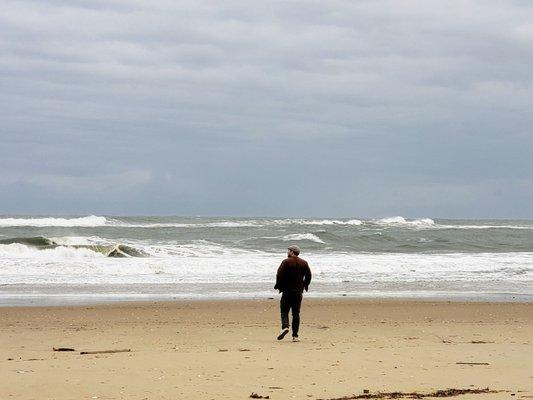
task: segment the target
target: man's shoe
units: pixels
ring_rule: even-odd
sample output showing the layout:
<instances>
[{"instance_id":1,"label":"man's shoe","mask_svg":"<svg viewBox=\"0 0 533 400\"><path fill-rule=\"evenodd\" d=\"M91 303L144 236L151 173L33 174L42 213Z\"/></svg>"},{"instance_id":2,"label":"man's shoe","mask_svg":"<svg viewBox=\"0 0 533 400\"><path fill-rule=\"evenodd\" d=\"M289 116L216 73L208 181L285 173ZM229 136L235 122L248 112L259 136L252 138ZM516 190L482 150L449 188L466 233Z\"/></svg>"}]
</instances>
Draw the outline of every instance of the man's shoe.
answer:
<instances>
[{"instance_id":1,"label":"man's shoe","mask_svg":"<svg viewBox=\"0 0 533 400\"><path fill-rule=\"evenodd\" d=\"M281 333L278 335L277 340L281 340L286 336L289 331L289 329L287 328L283 328L285 329L282 329Z\"/></svg>"},{"instance_id":2,"label":"man's shoe","mask_svg":"<svg viewBox=\"0 0 533 400\"><path fill-rule=\"evenodd\" d=\"M300 341L299 337L292 337L292 341L295 342L300 342Z\"/></svg>"}]
</instances>

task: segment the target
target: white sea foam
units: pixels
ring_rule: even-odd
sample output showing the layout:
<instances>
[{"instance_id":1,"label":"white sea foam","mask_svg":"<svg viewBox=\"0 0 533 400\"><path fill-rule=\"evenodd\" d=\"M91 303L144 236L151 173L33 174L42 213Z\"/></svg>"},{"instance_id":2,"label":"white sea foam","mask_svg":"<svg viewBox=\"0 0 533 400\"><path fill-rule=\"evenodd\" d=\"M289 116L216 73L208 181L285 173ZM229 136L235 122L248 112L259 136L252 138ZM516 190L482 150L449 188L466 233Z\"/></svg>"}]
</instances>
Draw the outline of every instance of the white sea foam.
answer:
<instances>
[{"instance_id":1,"label":"white sea foam","mask_svg":"<svg viewBox=\"0 0 533 400\"><path fill-rule=\"evenodd\" d=\"M196 240L191 243L183 244L162 244L143 246L139 244L132 243L128 245L138 248L149 255L156 257L171 259L176 259L177 257L196 258L214 258L222 256L241 257L256 253L256 252L243 249L233 248L228 247L212 242L205 240Z\"/></svg>"},{"instance_id":2,"label":"white sea foam","mask_svg":"<svg viewBox=\"0 0 533 400\"><path fill-rule=\"evenodd\" d=\"M132 223L116 218L108 218L101 216L90 215L85 217L65 218L48 217L40 218L16 218L12 217L6 218L0 218L0 228L5 227L101 227L106 226L132 228L235 228L298 225L321 226L369 226L376 225L386 227L433 229L502 229L533 230L533 225L507 224L503 225L489 224L466 225L460 224L438 224L430 218L412 219L407 219L401 216L390 217L374 220L366 220L352 219L348 220L332 219L297 219L293 218L279 219L264 219L226 220L207 222L190 222Z\"/></svg>"},{"instance_id":3,"label":"white sea foam","mask_svg":"<svg viewBox=\"0 0 533 400\"><path fill-rule=\"evenodd\" d=\"M379 225L401 227L432 227L436 225L433 219L427 218L420 219L408 220L401 216L392 217L384 218L377 220L371 222Z\"/></svg>"},{"instance_id":4,"label":"white sea foam","mask_svg":"<svg viewBox=\"0 0 533 400\"><path fill-rule=\"evenodd\" d=\"M156 223L136 224L121 222L117 222L115 226L138 228L211 228L230 228L255 227L297 225L352 225L356 226L364 223L356 219L352 219L347 221L339 220L331 220L327 219L321 220L291 219L277 219L275 220L253 220L231 221L202 222L194 223Z\"/></svg>"},{"instance_id":5,"label":"white sea foam","mask_svg":"<svg viewBox=\"0 0 533 400\"><path fill-rule=\"evenodd\" d=\"M141 288L151 285L162 293L184 294L192 287L203 296L213 296L238 290L266 293L271 289L277 267L284 256L285 242L296 242L302 246L304 258L309 261L313 272L313 294L338 293L343 290L353 294L372 290L377 296L412 291L450 290L469 291L482 295L490 292L533 293L533 253L528 253L529 235L526 231L513 231L511 236L495 231L437 231L441 229L533 229L532 221L450 221L394 217L377 220L301 218L295 219L255 218L184 218L108 217L89 216L78 218L0 218L0 238L5 244L0 244L0 298L18 283L29 293L39 287L52 287L59 293L73 283L82 288L100 284L104 293L116 293L121 285L136 285ZM133 248L129 257L119 258L106 257L106 247L125 245ZM151 231L131 228L156 228ZM186 229L161 229L181 226ZM55 227L74 227L70 229L59 229ZM398 249L402 253L387 253ZM495 253L478 253L487 250Z\"/></svg>"},{"instance_id":6,"label":"white sea foam","mask_svg":"<svg viewBox=\"0 0 533 400\"><path fill-rule=\"evenodd\" d=\"M47 261L67 260L71 260L83 258L102 258L104 255L86 248L80 248L61 246L49 249L40 249L22 244L16 243L5 245L0 245L0 256L6 259L27 259Z\"/></svg>"},{"instance_id":7,"label":"white sea foam","mask_svg":"<svg viewBox=\"0 0 533 400\"><path fill-rule=\"evenodd\" d=\"M50 240L59 245L68 246L90 245L107 244L108 242L104 239L97 237L93 236L89 237L73 236L65 236L63 237L51 237Z\"/></svg>"},{"instance_id":8,"label":"white sea foam","mask_svg":"<svg viewBox=\"0 0 533 400\"><path fill-rule=\"evenodd\" d=\"M254 221L223 221L219 222L214 222L206 224L203 224L207 227L224 227L229 228L248 227L252 227L260 225L262 225Z\"/></svg>"},{"instance_id":9,"label":"white sea foam","mask_svg":"<svg viewBox=\"0 0 533 400\"><path fill-rule=\"evenodd\" d=\"M358 226L363 224L364 223L360 220L356 219L352 219L345 222L346 225L353 225Z\"/></svg>"},{"instance_id":10,"label":"white sea foam","mask_svg":"<svg viewBox=\"0 0 533 400\"><path fill-rule=\"evenodd\" d=\"M350 220L346 221L340 220L329 220L325 219L327 220L318 220L302 221L301 224L304 225L353 225L355 226L362 225L363 222L359 220L355 219Z\"/></svg>"},{"instance_id":11,"label":"white sea foam","mask_svg":"<svg viewBox=\"0 0 533 400\"><path fill-rule=\"evenodd\" d=\"M95 227L108 226L128 228L201 228L210 227L231 228L263 226L256 221L223 221L199 223L131 223L123 221L119 219L108 219L102 216L96 216L92 215L90 216L75 218L54 218L50 217L44 218L0 218L0 227L87 227Z\"/></svg>"},{"instance_id":12,"label":"white sea foam","mask_svg":"<svg viewBox=\"0 0 533 400\"><path fill-rule=\"evenodd\" d=\"M473 230L480 229L478 230L493 229L504 229L527 230L533 230L533 225L455 225L443 224L439 224L434 227L441 229L460 229L467 230L471 229Z\"/></svg>"},{"instance_id":13,"label":"white sea foam","mask_svg":"<svg viewBox=\"0 0 533 400\"><path fill-rule=\"evenodd\" d=\"M437 224L433 219L427 218L416 219L410 220L400 216L395 217L389 217L376 220L364 220L354 219L348 220L328 219L318 220L308 219L247 220L186 223L130 223L117 220L107 220L106 226L110 226L130 228L145 228L149 229L166 228L189 228L193 229L206 228L237 228L279 226L297 225L312 226L368 226L377 225L385 227L433 229L506 229L533 230L533 225L465 225Z\"/></svg>"},{"instance_id":14,"label":"white sea foam","mask_svg":"<svg viewBox=\"0 0 533 400\"><path fill-rule=\"evenodd\" d=\"M298 224L305 225L344 225L344 222L339 220L308 220L310 221L305 220L303 221L299 221Z\"/></svg>"},{"instance_id":15,"label":"white sea foam","mask_svg":"<svg viewBox=\"0 0 533 400\"><path fill-rule=\"evenodd\" d=\"M283 236L282 240L287 241L301 241L305 240L312 241L312 242L324 244L325 242L316 235L311 233L305 233L303 234L291 234Z\"/></svg>"},{"instance_id":16,"label":"white sea foam","mask_svg":"<svg viewBox=\"0 0 533 400\"><path fill-rule=\"evenodd\" d=\"M107 221L105 217L90 215L90 216L75 218L55 218L51 217L41 218L0 218L0 227L97 227L106 225Z\"/></svg>"},{"instance_id":17,"label":"white sea foam","mask_svg":"<svg viewBox=\"0 0 533 400\"><path fill-rule=\"evenodd\" d=\"M508 224L504 225L484 224L473 225L445 224L437 224L434 220L427 218L409 220L400 216L384 218L370 221L363 223L365 224L369 223L384 226L396 227L438 229L460 229L464 230L473 229L477 229L481 230L488 229L505 229L528 230L533 230L533 225L514 225Z\"/></svg>"},{"instance_id":18,"label":"white sea foam","mask_svg":"<svg viewBox=\"0 0 533 400\"><path fill-rule=\"evenodd\" d=\"M325 219L319 220L313 219L311 220L307 219L280 219L276 220L270 221L265 221L266 225L323 225L361 225L363 222L357 219L353 219L346 221L335 219Z\"/></svg>"},{"instance_id":19,"label":"white sea foam","mask_svg":"<svg viewBox=\"0 0 533 400\"><path fill-rule=\"evenodd\" d=\"M152 258L108 258L86 249L60 247L49 250L37 250L20 244L0 245L0 281L5 284L45 285L94 284L114 285L129 284L169 284L208 283L217 284L218 290L223 291L230 285L263 282L265 287L271 287L276 269L284 255L257 251L249 252L234 249L208 242L198 242L187 245L173 245L157 246L159 253L146 246L143 251L151 250ZM309 262L313 272L313 282L317 284L329 284L341 285L345 282L353 282L370 289L379 284L401 292L402 287L419 288L429 290L437 286L441 287L468 288L481 293L489 287L497 287L501 285L519 292L532 293L533 265L533 253L421 254L365 254L361 253L341 254L323 254L306 252L304 258Z\"/></svg>"},{"instance_id":20,"label":"white sea foam","mask_svg":"<svg viewBox=\"0 0 533 400\"><path fill-rule=\"evenodd\" d=\"M133 228L229 228L252 227L260 227L264 225L254 221L220 221L218 222L196 223L157 223L137 224L118 222L113 226Z\"/></svg>"},{"instance_id":21,"label":"white sea foam","mask_svg":"<svg viewBox=\"0 0 533 400\"><path fill-rule=\"evenodd\" d=\"M433 220L429 218L414 219L410 220L400 216L395 217L389 217L376 220L366 220L352 219L348 220L330 219L297 219L291 218L270 220L268 219L217 221L211 222L200 222L182 223L178 222L158 223L132 223L121 221L117 219L108 219L104 225L109 226L131 228L145 228L149 229L166 228L188 228L192 229L207 228L239 228L254 227L285 226L292 225L315 226L375 226L405 228L436 229L508 229L533 230L533 225L452 225L438 224Z\"/></svg>"},{"instance_id":22,"label":"white sea foam","mask_svg":"<svg viewBox=\"0 0 533 400\"><path fill-rule=\"evenodd\" d=\"M312 233L299 233L297 234L290 234L282 236L274 236L252 237L237 241L239 243L246 242L254 240L259 240L263 239L270 240L295 241L301 241L305 240L323 244L326 243L316 235Z\"/></svg>"}]
</instances>

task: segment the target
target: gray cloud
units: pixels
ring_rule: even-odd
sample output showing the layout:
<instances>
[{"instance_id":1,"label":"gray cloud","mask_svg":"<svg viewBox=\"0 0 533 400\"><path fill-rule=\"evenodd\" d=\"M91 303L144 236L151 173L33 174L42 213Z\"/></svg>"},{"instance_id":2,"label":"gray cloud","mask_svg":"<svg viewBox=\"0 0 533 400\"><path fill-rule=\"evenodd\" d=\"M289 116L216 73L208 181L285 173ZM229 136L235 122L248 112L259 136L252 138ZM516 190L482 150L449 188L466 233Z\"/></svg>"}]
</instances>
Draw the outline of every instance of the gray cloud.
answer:
<instances>
[{"instance_id":1,"label":"gray cloud","mask_svg":"<svg viewBox=\"0 0 533 400\"><path fill-rule=\"evenodd\" d=\"M394 1L272 2L257 4L237 1L220 3L190 1L80 1L6 1L0 19L0 120L0 193L5 194L0 212L84 212L169 214L338 215L369 216L407 214L411 216L490 217L533 217L533 206L525 200L533 174L532 150L533 60L533 7L523 1ZM94 187L95 182L112 182L113 190L69 190L65 196L65 185ZM128 183L127 171L141 171L151 178Z\"/></svg>"},{"instance_id":2,"label":"gray cloud","mask_svg":"<svg viewBox=\"0 0 533 400\"><path fill-rule=\"evenodd\" d=\"M40 174L33 174L29 175L19 174L15 175L3 174L0 178L0 184L9 185L24 185L29 184L47 190L52 190L63 193L67 196L108 195L117 191L122 192L136 186L147 184L151 181L151 176L150 172L142 170L131 170L116 174L107 174L96 176L87 176Z\"/></svg>"}]
</instances>

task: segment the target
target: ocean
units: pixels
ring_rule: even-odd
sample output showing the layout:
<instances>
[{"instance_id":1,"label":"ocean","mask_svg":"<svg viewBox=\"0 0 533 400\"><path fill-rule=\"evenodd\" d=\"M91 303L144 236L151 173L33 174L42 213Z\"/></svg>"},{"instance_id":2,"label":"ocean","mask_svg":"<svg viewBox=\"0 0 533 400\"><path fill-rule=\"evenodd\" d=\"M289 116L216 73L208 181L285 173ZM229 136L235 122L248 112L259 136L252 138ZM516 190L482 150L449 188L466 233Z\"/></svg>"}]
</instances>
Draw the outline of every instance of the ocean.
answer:
<instances>
[{"instance_id":1,"label":"ocean","mask_svg":"<svg viewBox=\"0 0 533 400\"><path fill-rule=\"evenodd\" d=\"M0 305L64 304L102 301L155 299L160 300L183 299L262 298L277 296L273 288L277 268L285 256L287 245L296 244L302 248L301 257L308 261L313 272L313 278L308 297L381 297L514 301L533 301L533 220L476 220L410 219L399 217L376 219L354 218L329 219L297 218L213 218L191 217L90 216L74 217L40 216L0 216Z\"/></svg>"}]
</instances>

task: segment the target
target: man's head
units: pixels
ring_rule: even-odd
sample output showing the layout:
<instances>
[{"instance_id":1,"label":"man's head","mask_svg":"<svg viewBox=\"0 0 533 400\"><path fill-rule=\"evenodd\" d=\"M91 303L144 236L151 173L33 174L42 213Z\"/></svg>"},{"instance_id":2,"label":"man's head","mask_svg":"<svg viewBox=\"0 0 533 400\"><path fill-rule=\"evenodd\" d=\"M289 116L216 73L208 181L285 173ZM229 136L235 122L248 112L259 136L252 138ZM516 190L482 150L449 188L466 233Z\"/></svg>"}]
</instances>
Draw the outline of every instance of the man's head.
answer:
<instances>
[{"instance_id":1,"label":"man's head","mask_svg":"<svg viewBox=\"0 0 533 400\"><path fill-rule=\"evenodd\" d=\"M299 247L295 245L292 245L288 247L288 257L294 256L298 256L300 252L300 248Z\"/></svg>"}]
</instances>

